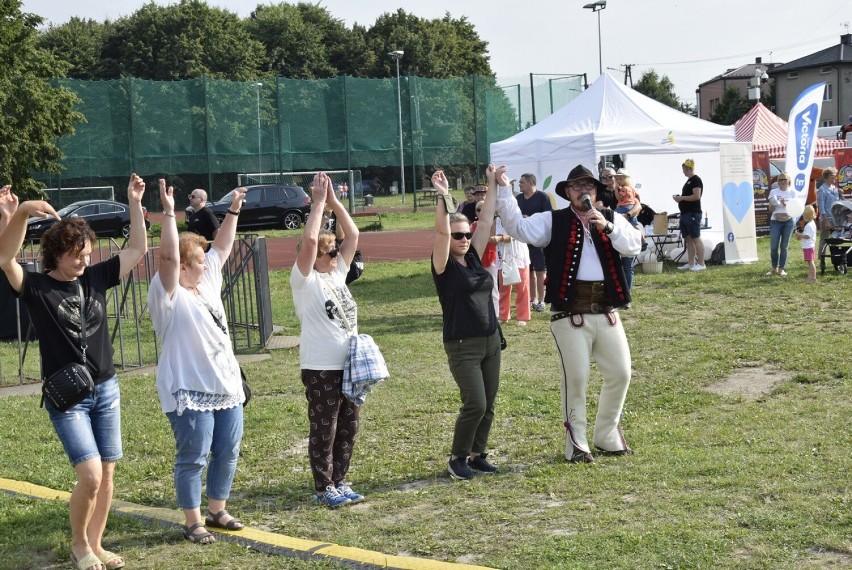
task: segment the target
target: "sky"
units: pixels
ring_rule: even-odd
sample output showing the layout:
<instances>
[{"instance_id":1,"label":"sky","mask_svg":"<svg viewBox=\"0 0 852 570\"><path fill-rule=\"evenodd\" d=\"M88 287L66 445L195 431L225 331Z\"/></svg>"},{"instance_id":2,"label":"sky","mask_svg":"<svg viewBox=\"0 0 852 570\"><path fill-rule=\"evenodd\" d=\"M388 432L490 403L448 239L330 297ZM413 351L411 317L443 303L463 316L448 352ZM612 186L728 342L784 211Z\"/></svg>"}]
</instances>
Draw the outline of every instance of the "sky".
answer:
<instances>
[{"instance_id":1,"label":"sky","mask_svg":"<svg viewBox=\"0 0 852 570\"><path fill-rule=\"evenodd\" d=\"M607 0L605 9L597 13L582 7L593 0L399 0L314 0L347 26L357 23L369 28L380 15L401 9L423 18L441 18L446 12L456 19L465 16L488 46L491 66L500 85L529 84L529 74L586 74L590 83L599 75L601 59L604 71L623 81L625 65L631 64L634 83L650 68L670 79L680 100L695 104L697 86L730 69L756 61L785 63L839 43L841 35L852 30L852 0L623 0ZM40 15L54 25L65 23L73 16L103 21L128 16L145 4L146 0L23 0L22 10ZM248 0L207 0L207 4L224 8L245 18L260 4L279 3ZM601 56L599 61L598 19L600 23ZM155 0L160 6L176 3L165 0ZM405 73L404 57L400 69Z\"/></svg>"}]
</instances>

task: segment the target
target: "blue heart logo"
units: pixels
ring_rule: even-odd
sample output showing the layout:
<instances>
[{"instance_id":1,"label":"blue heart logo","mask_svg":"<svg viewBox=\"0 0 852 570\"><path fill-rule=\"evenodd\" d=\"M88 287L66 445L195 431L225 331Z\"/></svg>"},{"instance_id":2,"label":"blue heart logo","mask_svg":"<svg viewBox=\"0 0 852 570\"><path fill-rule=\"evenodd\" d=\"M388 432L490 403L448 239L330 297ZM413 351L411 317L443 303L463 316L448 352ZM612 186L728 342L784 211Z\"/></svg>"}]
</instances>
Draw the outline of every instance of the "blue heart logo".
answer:
<instances>
[{"instance_id":1,"label":"blue heart logo","mask_svg":"<svg viewBox=\"0 0 852 570\"><path fill-rule=\"evenodd\" d=\"M723 188L723 200L729 212L741 223L751 208L753 203L753 185L747 182L742 182L738 185L732 182L727 182Z\"/></svg>"}]
</instances>

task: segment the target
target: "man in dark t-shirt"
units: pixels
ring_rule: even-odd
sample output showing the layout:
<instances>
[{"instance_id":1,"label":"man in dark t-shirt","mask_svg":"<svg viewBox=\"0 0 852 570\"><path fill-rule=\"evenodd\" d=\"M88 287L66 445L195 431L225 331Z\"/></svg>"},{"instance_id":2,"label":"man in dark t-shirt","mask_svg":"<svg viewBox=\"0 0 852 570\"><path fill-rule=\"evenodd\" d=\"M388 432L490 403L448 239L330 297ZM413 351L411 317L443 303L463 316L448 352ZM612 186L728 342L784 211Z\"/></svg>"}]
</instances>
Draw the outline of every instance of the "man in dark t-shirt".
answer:
<instances>
[{"instance_id":1,"label":"man in dark t-shirt","mask_svg":"<svg viewBox=\"0 0 852 570\"><path fill-rule=\"evenodd\" d=\"M704 263L705 257L704 246L700 236L701 218L702 218L701 199L703 188L703 184L700 178L694 172L695 162L691 159L687 159L682 165L682 171L687 180L683 187L681 195L674 195L673 199L677 202L680 212L680 230L685 240L687 249L687 259L685 264L677 268L683 270L701 271L706 268Z\"/></svg>"},{"instance_id":2,"label":"man in dark t-shirt","mask_svg":"<svg viewBox=\"0 0 852 570\"><path fill-rule=\"evenodd\" d=\"M540 212L547 212L552 210L552 204L546 193L536 191L536 176L530 172L520 175L519 186L521 193L517 195L516 199L522 214L525 218ZM545 258L542 248L528 245L530 258L529 287L532 310L542 313L546 309L544 301L544 282L546 274L546 267Z\"/></svg>"},{"instance_id":3,"label":"man in dark t-shirt","mask_svg":"<svg viewBox=\"0 0 852 570\"><path fill-rule=\"evenodd\" d=\"M201 235L209 242L214 239L219 227L219 222L211 210L206 208L207 198L207 193L202 189L195 189L189 196L190 202L193 212L187 219L187 230L194 233Z\"/></svg>"}]
</instances>

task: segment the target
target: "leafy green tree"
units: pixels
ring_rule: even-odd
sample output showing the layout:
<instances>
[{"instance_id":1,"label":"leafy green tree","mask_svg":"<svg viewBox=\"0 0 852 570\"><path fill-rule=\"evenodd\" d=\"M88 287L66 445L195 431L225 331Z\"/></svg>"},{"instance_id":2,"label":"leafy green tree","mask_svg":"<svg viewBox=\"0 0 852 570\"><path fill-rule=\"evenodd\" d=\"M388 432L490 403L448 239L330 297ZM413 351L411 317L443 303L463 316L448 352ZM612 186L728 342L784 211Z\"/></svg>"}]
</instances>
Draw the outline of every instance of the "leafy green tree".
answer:
<instances>
[{"instance_id":1,"label":"leafy green tree","mask_svg":"<svg viewBox=\"0 0 852 570\"><path fill-rule=\"evenodd\" d=\"M751 101L741 95L736 87L730 86L725 92L719 105L715 108L710 117L710 121L722 125L732 125L753 107L757 101Z\"/></svg>"},{"instance_id":2,"label":"leafy green tree","mask_svg":"<svg viewBox=\"0 0 852 570\"><path fill-rule=\"evenodd\" d=\"M58 59L68 64L66 76L70 78L81 79L97 79L102 76L101 63L102 52L106 39L109 35L111 26L110 22L100 23L90 19L84 20L73 16L70 21L58 26L51 26L38 36L38 45L42 48L48 50Z\"/></svg>"},{"instance_id":3,"label":"leafy green tree","mask_svg":"<svg viewBox=\"0 0 852 570\"><path fill-rule=\"evenodd\" d=\"M245 21L245 28L251 36L265 47L267 60L265 69L276 75L296 79L310 79L331 77L337 75L337 69L330 59L333 50L337 54L349 33L342 22L333 18L325 8L302 3L295 5L282 3L275 5L259 5L249 19Z\"/></svg>"},{"instance_id":4,"label":"leafy green tree","mask_svg":"<svg viewBox=\"0 0 852 570\"><path fill-rule=\"evenodd\" d=\"M400 10L392 14L386 13L378 18L375 23L366 33L367 44L378 57L371 74L374 78L395 76L396 71L395 62L384 54L397 50L403 50L406 54L400 63L405 73L422 77L439 78L459 77L469 75L492 76L486 42L479 37L474 27L465 17L453 19L448 12L442 19L427 20Z\"/></svg>"},{"instance_id":5,"label":"leafy green tree","mask_svg":"<svg viewBox=\"0 0 852 570\"><path fill-rule=\"evenodd\" d=\"M674 108L679 108L680 102L674 91L674 85L666 75L660 77L655 70L650 70L645 72L634 86L635 90L657 101Z\"/></svg>"},{"instance_id":6,"label":"leafy green tree","mask_svg":"<svg viewBox=\"0 0 852 570\"><path fill-rule=\"evenodd\" d=\"M82 119L82 115L74 111L73 106L79 100L71 91L51 85L51 80L65 73L65 66L47 51L39 48L37 27L44 21L40 16L20 12L21 3L17 0L8 0L0 4L0 132L5 133L0 139L0 181L12 184L16 193L24 199L36 196L41 185L32 178L31 173L36 172L60 173L62 154L56 143L58 137L74 132L74 124Z\"/></svg>"},{"instance_id":7,"label":"leafy green tree","mask_svg":"<svg viewBox=\"0 0 852 570\"><path fill-rule=\"evenodd\" d=\"M249 35L238 16L225 10L209 6L201 0L181 0L181 3L162 7L150 2L130 16L116 21L103 49L103 78L116 78L124 76L157 80L177 80L201 77L205 75L215 78L245 81L256 78L264 60L264 47Z\"/></svg>"}]
</instances>

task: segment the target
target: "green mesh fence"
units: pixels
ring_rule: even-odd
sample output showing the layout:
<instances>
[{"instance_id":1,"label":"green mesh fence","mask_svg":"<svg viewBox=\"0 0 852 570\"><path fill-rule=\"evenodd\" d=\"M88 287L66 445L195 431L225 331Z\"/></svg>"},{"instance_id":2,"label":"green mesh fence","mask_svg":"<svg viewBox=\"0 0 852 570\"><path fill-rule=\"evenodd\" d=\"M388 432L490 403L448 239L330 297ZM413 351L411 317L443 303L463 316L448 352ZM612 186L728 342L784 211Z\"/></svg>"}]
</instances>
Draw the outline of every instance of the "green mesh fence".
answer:
<instances>
[{"instance_id":1,"label":"green mesh fence","mask_svg":"<svg viewBox=\"0 0 852 570\"><path fill-rule=\"evenodd\" d=\"M148 179L163 175L177 188L178 206L185 206L185 194L197 187L205 188L214 200L238 185L238 173L264 173L325 170L358 170L378 188L389 188L400 179L400 127L403 137L404 176L408 192L425 184L424 180L435 167L446 168L455 177L478 179L489 158L489 144L511 136L530 123L520 95L531 89L508 90L489 77L469 77L439 80L409 76L400 78L400 107L397 98L397 78L373 79L343 77L321 80L266 79L262 82L233 82L206 78L169 82L128 78L108 81L61 80L57 82L79 95L85 122L78 125L75 133L60 140L65 168L61 175L36 175L47 187L115 186L117 199L123 200L128 174L135 171ZM562 81L546 81L549 97L548 108L564 104L581 86L577 77ZM157 207L157 192L147 192L145 206Z\"/></svg>"}]
</instances>

